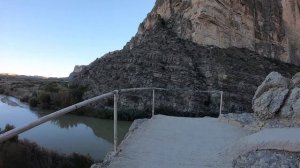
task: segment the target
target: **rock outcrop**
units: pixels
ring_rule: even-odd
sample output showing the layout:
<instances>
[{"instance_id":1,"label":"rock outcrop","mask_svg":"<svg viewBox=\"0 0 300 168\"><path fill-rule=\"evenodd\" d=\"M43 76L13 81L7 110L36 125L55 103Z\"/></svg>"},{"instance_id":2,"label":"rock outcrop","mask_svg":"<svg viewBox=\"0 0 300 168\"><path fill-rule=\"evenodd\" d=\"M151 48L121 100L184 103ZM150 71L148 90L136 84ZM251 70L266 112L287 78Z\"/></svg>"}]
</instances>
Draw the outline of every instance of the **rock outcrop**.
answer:
<instances>
[{"instance_id":1,"label":"rock outcrop","mask_svg":"<svg viewBox=\"0 0 300 168\"><path fill-rule=\"evenodd\" d=\"M262 120L267 119L273 118L278 110L279 110L287 95L288 95L289 89L289 83L290 83L288 79L275 72L273 72L268 75L264 81L258 88L254 96L253 101L253 109L257 117Z\"/></svg>"},{"instance_id":2,"label":"rock outcrop","mask_svg":"<svg viewBox=\"0 0 300 168\"><path fill-rule=\"evenodd\" d=\"M69 78L72 79L73 77L74 75L75 77L75 74L79 73L87 66L85 65L76 65L74 68L73 72L69 75Z\"/></svg>"},{"instance_id":3,"label":"rock outcrop","mask_svg":"<svg viewBox=\"0 0 300 168\"><path fill-rule=\"evenodd\" d=\"M157 111L172 111L177 115L190 114L187 116L218 115L220 95L216 94L199 93L200 90L221 90L225 92L223 113L235 113L252 112L252 98L258 85L263 81L265 76L273 71L278 71L286 77L290 77L300 70L297 66L280 62L283 61L298 64L298 38L299 31L298 18L299 12L297 6L300 0L276 0L272 1L260 0L157 0L154 8L140 26L136 35L122 50L109 53L83 68L81 72L71 74L70 79L71 84L86 86L85 99L116 89L138 87L159 87L171 89L188 89L196 92L172 91L157 92L156 103ZM121 96L121 106L130 109L146 110L151 108L151 92L137 92ZM288 91L283 87L278 87L275 93L264 93L265 100L270 101L275 97L283 101ZM271 104L267 118L272 117L280 107L270 102L263 102L259 101L256 103ZM102 103L96 108L105 108L111 105L111 100Z\"/></svg>"},{"instance_id":4,"label":"rock outcrop","mask_svg":"<svg viewBox=\"0 0 300 168\"><path fill-rule=\"evenodd\" d=\"M224 114L220 116L219 120L229 124L245 128L245 130L252 130L254 133L240 139L231 150L236 154L232 163L234 168L247 167L258 167L263 168L276 167L292 167L297 168L300 164L300 137L298 133L300 125L299 115L300 89L296 83L298 82L299 73L293 76L291 80L276 72L271 72L258 88L253 98L253 106L254 114Z\"/></svg>"},{"instance_id":5,"label":"rock outcrop","mask_svg":"<svg viewBox=\"0 0 300 168\"><path fill-rule=\"evenodd\" d=\"M170 29L179 37L196 43L202 45L212 45L224 48L232 47L247 48L267 57L274 58L282 61L300 65L300 5L300 0L212 0L157 0L155 6L143 23L140 25L139 30L135 38L130 43L131 48L140 42L141 37L146 31L154 26L158 17L162 18Z\"/></svg>"},{"instance_id":6,"label":"rock outcrop","mask_svg":"<svg viewBox=\"0 0 300 168\"><path fill-rule=\"evenodd\" d=\"M267 77L263 83L259 86L253 99L253 109L256 116L261 120L272 119L276 118L277 113L278 117L285 118L294 119L299 118L300 114L300 89L297 84L298 82L298 78L299 74L298 73L294 76L293 76L291 80L286 78L275 72L271 72Z\"/></svg>"},{"instance_id":7,"label":"rock outcrop","mask_svg":"<svg viewBox=\"0 0 300 168\"><path fill-rule=\"evenodd\" d=\"M116 89L138 87L159 87L172 89L208 90L221 90L225 92L223 113L233 112L237 113L248 112L252 112L251 105L252 99L257 87L264 79L267 74L273 71L282 72L285 76L290 77L300 70L297 66L270 59L263 57L256 53L247 49L230 48L224 49L212 46L201 46L188 40L183 40L167 26L166 22L158 17L152 29L147 29L139 39L139 43L132 48L128 45L122 50L109 53L101 58L99 58L71 78L71 84L82 85L88 87L84 98L89 98ZM169 110L174 111L189 112L190 116L213 115L218 115L220 94L207 94L195 92L187 92L177 91L175 92L157 92L156 103L157 111L162 111ZM151 92L137 92L122 97L122 107L126 107L134 109L143 109L151 108ZM110 102L105 102L97 107L105 107Z\"/></svg>"}]
</instances>

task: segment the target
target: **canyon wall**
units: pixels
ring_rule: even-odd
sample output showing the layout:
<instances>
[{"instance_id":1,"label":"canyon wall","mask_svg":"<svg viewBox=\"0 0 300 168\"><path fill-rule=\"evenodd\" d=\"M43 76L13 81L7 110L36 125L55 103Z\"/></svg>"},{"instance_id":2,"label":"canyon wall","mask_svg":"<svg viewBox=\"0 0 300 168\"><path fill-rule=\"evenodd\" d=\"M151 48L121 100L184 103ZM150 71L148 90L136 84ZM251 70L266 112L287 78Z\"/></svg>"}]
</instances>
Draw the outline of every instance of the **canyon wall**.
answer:
<instances>
[{"instance_id":1,"label":"canyon wall","mask_svg":"<svg viewBox=\"0 0 300 168\"><path fill-rule=\"evenodd\" d=\"M157 0L155 6L140 26L137 33L122 50L111 52L96 60L81 70L70 75L70 84L83 86L87 89L83 98L90 98L116 89L140 87L158 87L172 89L179 89L194 90L190 92L179 91L173 92L156 92L156 111L162 113L168 111L174 115L195 116L218 115L220 103L220 94L201 94L196 91L207 90L224 90L224 96L223 113L232 113L252 112L252 98L258 86L270 72L277 71L288 77L300 72L300 68L295 65L300 65L299 40L300 33L299 28L299 0L190 0ZM151 106L151 92L138 92L120 96L120 107L128 109L149 110ZM107 100L93 107L100 108L107 108L112 105L112 100Z\"/></svg>"},{"instance_id":2,"label":"canyon wall","mask_svg":"<svg viewBox=\"0 0 300 168\"><path fill-rule=\"evenodd\" d=\"M74 73L70 77L71 84L85 86L87 90L84 95L85 98L90 98L116 89L142 87L155 87L173 89L178 89L193 90L188 92L180 90L176 91L157 91L155 100L156 104L156 111L160 113L168 111L174 115L195 116L203 116L207 115L214 116L218 115L219 109L220 96L218 93L214 94L200 93L196 91L219 90L224 91L224 96L223 113L233 113L252 112L252 98L258 85L262 82L267 74L273 71L277 71L289 77L300 71L299 67L264 57L246 48L242 49L233 47L227 48L220 48L213 46L201 46L193 42L180 38L172 31L168 28L162 19L157 18L152 27L139 36L139 41L131 49L128 45L122 50L109 53L83 68L82 72ZM126 94L122 93L120 100L120 107L130 109L134 109L143 110L151 108L151 91L141 91ZM105 108L112 104L110 100L98 104L96 108Z\"/></svg>"},{"instance_id":3,"label":"canyon wall","mask_svg":"<svg viewBox=\"0 0 300 168\"><path fill-rule=\"evenodd\" d=\"M134 40L130 44L130 48L138 43L140 37L145 31L153 26L158 17L162 18L170 29L183 39L189 40L201 45L213 45L223 48L227 48L232 46L240 48L247 48L269 58L274 58L286 62L300 65L300 37L300 0L158 0L153 9L148 15L144 22L140 26L137 34Z\"/></svg>"}]
</instances>

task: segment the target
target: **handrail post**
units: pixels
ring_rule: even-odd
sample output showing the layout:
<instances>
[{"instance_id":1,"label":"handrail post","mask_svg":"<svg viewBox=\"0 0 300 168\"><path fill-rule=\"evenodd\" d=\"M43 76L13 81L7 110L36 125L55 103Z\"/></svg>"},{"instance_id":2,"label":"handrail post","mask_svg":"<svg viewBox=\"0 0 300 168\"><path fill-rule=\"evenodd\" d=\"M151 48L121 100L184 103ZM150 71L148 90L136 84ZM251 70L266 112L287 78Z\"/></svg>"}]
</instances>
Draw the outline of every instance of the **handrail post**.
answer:
<instances>
[{"instance_id":1,"label":"handrail post","mask_svg":"<svg viewBox=\"0 0 300 168\"><path fill-rule=\"evenodd\" d=\"M118 91L115 91L114 96L114 152L117 152L118 139L118 135L117 128L118 128L117 123L118 118L117 109L118 100L119 96Z\"/></svg>"},{"instance_id":2,"label":"handrail post","mask_svg":"<svg viewBox=\"0 0 300 168\"><path fill-rule=\"evenodd\" d=\"M152 92L152 118L155 114L155 89L153 89Z\"/></svg>"},{"instance_id":3,"label":"handrail post","mask_svg":"<svg viewBox=\"0 0 300 168\"><path fill-rule=\"evenodd\" d=\"M223 103L223 91L220 91L220 110L219 115L220 117L222 113Z\"/></svg>"}]
</instances>

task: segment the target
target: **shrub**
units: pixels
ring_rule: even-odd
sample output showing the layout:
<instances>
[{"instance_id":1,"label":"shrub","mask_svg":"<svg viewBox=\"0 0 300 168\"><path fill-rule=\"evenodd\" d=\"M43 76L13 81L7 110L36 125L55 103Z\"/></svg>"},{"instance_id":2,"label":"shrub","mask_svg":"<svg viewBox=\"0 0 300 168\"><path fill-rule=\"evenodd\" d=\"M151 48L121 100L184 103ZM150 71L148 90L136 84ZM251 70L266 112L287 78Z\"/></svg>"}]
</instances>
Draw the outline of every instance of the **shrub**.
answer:
<instances>
[{"instance_id":1,"label":"shrub","mask_svg":"<svg viewBox=\"0 0 300 168\"><path fill-rule=\"evenodd\" d=\"M37 93L38 92L34 91L33 90L32 97L37 97Z\"/></svg>"},{"instance_id":2,"label":"shrub","mask_svg":"<svg viewBox=\"0 0 300 168\"><path fill-rule=\"evenodd\" d=\"M110 107L114 105L114 99L113 98L109 98L105 100L104 105L105 106L110 106Z\"/></svg>"},{"instance_id":3,"label":"shrub","mask_svg":"<svg viewBox=\"0 0 300 168\"><path fill-rule=\"evenodd\" d=\"M48 93L43 92L39 94L38 99L41 103L45 103L49 104L51 102L51 98L49 93Z\"/></svg>"},{"instance_id":4,"label":"shrub","mask_svg":"<svg viewBox=\"0 0 300 168\"><path fill-rule=\"evenodd\" d=\"M120 109L118 112L118 118L121 120L128 121L132 121L136 119L149 118L151 117L151 113L149 109L142 110L132 109Z\"/></svg>"},{"instance_id":5,"label":"shrub","mask_svg":"<svg viewBox=\"0 0 300 168\"><path fill-rule=\"evenodd\" d=\"M37 107L38 104L38 100L34 97L35 98L31 98L29 102L30 107Z\"/></svg>"},{"instance_id":6,"label":"shrub","mask_svg":"<svg viewBox=\"0 0 300 168\"><path fill-rule=\"evenodd\" d=\"M0 88L0 94L4 94L5 90L4 88Z\"/></svg>"},{"instance_id":7,"label":"shrub","mask_svg":"<svg viewBox=\"0 0 300 168\"><path fill-rule=\"evenodd\" d=\"M29 96L25 96L21 98L20 101L23 102L28 102L29 100Z\"/></svg>"},{"instance_id":8,"label":"shrub","mask_svg":"<svg viewBox=\"0 0 300 168\"><path fill-rule=\"evenodd\" d=\"M55 83L51 83L47 84L44 88L45 91L57 93L59 90L58 85Z\"/></svg>"},{"instance_id":9,"label":"shrub","mask_svg":"<svg viewBox=\"0 0 300 168\"><path fill-rule=\"evenodd\" d=\"M3 133L4 133L11 130L15 128L15 126L8 124L7 123L3 131ZM18 136L15 136L10 139L8 140L11 142L17 142L18 140Z\"/></svg>"},{"instance_id":10,"label":"shrub","mask_svg":"<svg viewBox=\"0 0 300 168\"><path fill-rule=\"evenodd\" d=\"M81 101L84 93L86 89L85 87L79 86L73 86L71 87L70 88L70 92L76 103Z\"/></svg>"},{"instance_id":11,"label":"shrub","mask_svg":"<svg viewBox=\"0 0 300 168\"><path fill-rule=\"evenodd\" d=\"M43 109L44 108L48 109L50 106L51 102L51 98L50 94L45 92L41 92L38 96L38 101L41 105Z\"/></svg>"},{"instance_id":12,"label":"shrub","mask_svg":"<svg viewBox=\"0 0 300 168\"><path fill-rule=\"evenodd\" d=\"M93 161L90 157L76 154L68 155L62 155L42 148L36 144L25 140L21 140L17 142L8 142L0 144L0 168L14 168L18 167L27 168L38 168L42 167L49 168L89 168Z\"/></svg>"}]
</instances>

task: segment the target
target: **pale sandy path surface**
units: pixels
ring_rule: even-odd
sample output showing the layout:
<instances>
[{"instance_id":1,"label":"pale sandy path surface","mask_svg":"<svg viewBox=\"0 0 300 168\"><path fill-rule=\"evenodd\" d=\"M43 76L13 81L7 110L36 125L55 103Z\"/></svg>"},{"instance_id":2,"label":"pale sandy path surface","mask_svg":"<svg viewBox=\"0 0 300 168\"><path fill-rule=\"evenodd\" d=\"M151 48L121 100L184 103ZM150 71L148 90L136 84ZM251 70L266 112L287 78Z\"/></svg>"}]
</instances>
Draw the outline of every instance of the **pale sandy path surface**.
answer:
<instances>
[{"instance_id":1,"label":"pale sandy path surface","mask_svg":"<svg viewBox=\"0 0 300 168\"><path fill-rule=\"evenodd\" d=\"M250 134L250 132L238 127L233 126L222 122L215 118L183 118L158 115L144 122L126 139L120 147L121 151L112 161L108 167L111 168L188 168L226 168L232 167L233 155L231 151L232 147L240 138Z\"/></svg>"}]
</instances>

